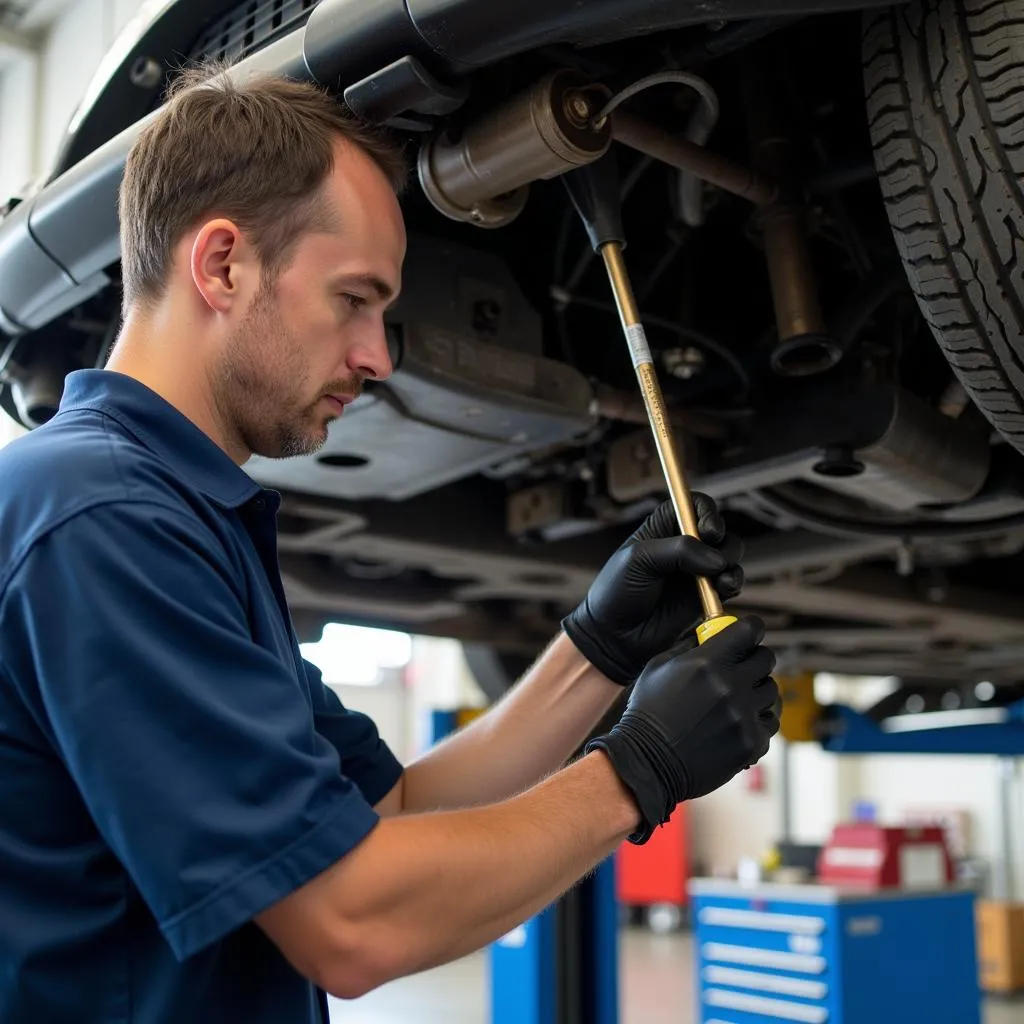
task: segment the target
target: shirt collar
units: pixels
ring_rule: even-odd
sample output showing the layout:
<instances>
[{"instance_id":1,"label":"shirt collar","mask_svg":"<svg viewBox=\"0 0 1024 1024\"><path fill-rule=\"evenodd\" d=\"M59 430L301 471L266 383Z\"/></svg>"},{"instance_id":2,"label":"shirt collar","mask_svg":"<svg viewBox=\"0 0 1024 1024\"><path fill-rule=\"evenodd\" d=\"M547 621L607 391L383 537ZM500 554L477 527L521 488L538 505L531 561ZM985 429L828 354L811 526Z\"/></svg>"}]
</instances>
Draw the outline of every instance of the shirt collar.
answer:
<instances>
[{"instance_id":1,"label":"shirt collar","mask_svg":"<svg viewBox=\"0 0 1024 1024\"><path fill-rule=\"evenodd\" d=\"M195 488L222 506L237 508L263 490L214 441L166 400L136 379L114 371L96 369L77 370L67 376L58 416L76 410L96 410L116 420L148 449L165 461L176 475L192 484Z\"/></svg>"}]
</instances>

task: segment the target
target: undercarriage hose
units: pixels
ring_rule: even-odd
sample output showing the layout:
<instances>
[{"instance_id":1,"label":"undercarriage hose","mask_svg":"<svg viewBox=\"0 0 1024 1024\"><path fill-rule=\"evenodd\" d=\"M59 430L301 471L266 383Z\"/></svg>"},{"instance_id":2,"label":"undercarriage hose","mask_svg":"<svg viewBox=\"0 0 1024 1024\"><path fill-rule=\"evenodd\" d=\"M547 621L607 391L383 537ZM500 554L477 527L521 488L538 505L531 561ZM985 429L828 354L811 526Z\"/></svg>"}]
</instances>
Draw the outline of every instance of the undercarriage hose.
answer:
<instances>
[{"instance_id":1,"label":"undercarriage hose","mask_svg":"<svg viewBox=\"0 0 1024 1024\"><path fill-rule=\"evenodd\" d=\"M612 97L595 117L593 123L597 126L622 103L648 88L663 84L678 84L687 86L696 92L701 102L692 115L687 126L685 137L692 145L704 147L719 119L720 107L717 93L706 80L690 72L669 70L652 74L633 83ZM703 182L692 171L683 169L679 173L680 212L684 223L691 227L700 226L704 219L702 196Z\"/></svg>"}]
</instances>

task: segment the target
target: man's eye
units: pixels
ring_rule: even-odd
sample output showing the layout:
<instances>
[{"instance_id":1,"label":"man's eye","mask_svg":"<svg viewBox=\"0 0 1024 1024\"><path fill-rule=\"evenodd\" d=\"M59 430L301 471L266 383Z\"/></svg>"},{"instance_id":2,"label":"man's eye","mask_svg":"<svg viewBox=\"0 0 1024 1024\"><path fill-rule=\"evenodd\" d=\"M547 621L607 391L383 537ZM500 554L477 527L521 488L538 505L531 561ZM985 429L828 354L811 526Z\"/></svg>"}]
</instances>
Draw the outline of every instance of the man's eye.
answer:
<instances>
[{"instance_id":1,"label":"man's eye","mask_svg":"<svg viewBox=\"0 0 1024 1024\"><path fill-rule=\"evenodd\" d=\"M357 310L366 305L366 300L360 296L352 294L344 294L344 299L352 308Z\"/></svg>"}]
</instances>

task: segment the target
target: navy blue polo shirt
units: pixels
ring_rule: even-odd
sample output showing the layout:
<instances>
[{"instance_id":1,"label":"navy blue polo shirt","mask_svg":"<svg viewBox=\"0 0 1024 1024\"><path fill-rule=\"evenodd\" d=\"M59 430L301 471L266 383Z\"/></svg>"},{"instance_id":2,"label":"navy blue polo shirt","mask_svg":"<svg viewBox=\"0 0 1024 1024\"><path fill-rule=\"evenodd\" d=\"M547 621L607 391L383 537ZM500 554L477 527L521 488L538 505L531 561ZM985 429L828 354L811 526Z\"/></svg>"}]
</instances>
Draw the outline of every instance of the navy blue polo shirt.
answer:
<instances>
[{"instance_id":1,"label":"navy blue polo shirt","mask_svg":"<svg viewBox=\"0 0 1024 1024\"><path fill-rule=\"evenodd\" d=\"M347 710L300 654L280 583L276 545L277 494L260 488L192 423L143 384L109 370L72 373L55 419L0 451L0 1019L6 1024L226 1024L305 1024L325 1014L325 997L295 971L251 919L345 856L376 826L374 806L398 781L402 768L367 717Z\"/></svg>"}]
</instances>

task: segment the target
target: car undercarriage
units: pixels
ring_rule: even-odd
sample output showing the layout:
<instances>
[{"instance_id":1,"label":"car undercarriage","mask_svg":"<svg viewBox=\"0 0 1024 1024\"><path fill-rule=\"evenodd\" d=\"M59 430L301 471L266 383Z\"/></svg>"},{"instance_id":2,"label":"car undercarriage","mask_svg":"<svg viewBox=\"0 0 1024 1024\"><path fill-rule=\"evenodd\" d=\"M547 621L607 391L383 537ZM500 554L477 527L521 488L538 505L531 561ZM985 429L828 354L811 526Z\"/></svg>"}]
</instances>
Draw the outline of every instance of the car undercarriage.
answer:
<instances>
[{"instance_id":1,"label":"car undercarriage","mask_svg":"<svg viewBox=\"0 0 1024 1024\"><path fill-rule=\"evenodd\" d=\"M285 494L280 519L280 562L298 633L308 639L333 619L447 636L529 658L549 639L607 556L667 492L606 277L563 186L560 172L602 155L616 164L628 243L625 254L669 410L695 488L713 496L745 543L746 587L728 610L762 614L783 669L891 676L946 692L988 680L1015 694L1024 678L1024 601L1015 582L1024 564L1024 467L1015 440L1016 406L978 402L980 364L963 359L936 303L955 294L928 284L958 247L929 240L930 223L912 218L916 186L900 183L932 160L921 123L905 132L894 122L912 108L892 99L894 55L916 52L902 36L942 15L942 3L887 7L837 3L594 3L574 21L569 5L521 3L507 26L504 5L450 3L448 35L423 3L418 43L384 2L371 43L359 33L358 3L173 4L125 53L80 115L51 176L10 206L0 228L3 408L31 428L52 415L68 370L102 364L118 330L120 296L110 200L122 154L183 54L315 78L360 112L408 138L415 179L403 200L410 241L402 296L387 322L397 372L351 405L316 456L248 464L253 477ZM988 214L977 199L936 210L944 230L972 239ZM1006 31L979 2L966 4L976 36ZM1011 287L1020 284L1015 255L999 258ZM26 237L58 268L41 271ZM73 208L91 216L77 242ZM912 160L899 149L908 139L924 146ZM1015 236L1019 208L1002 210ZM617 95L616 112L596 116Z\"/></svg>"}]
</instances>

